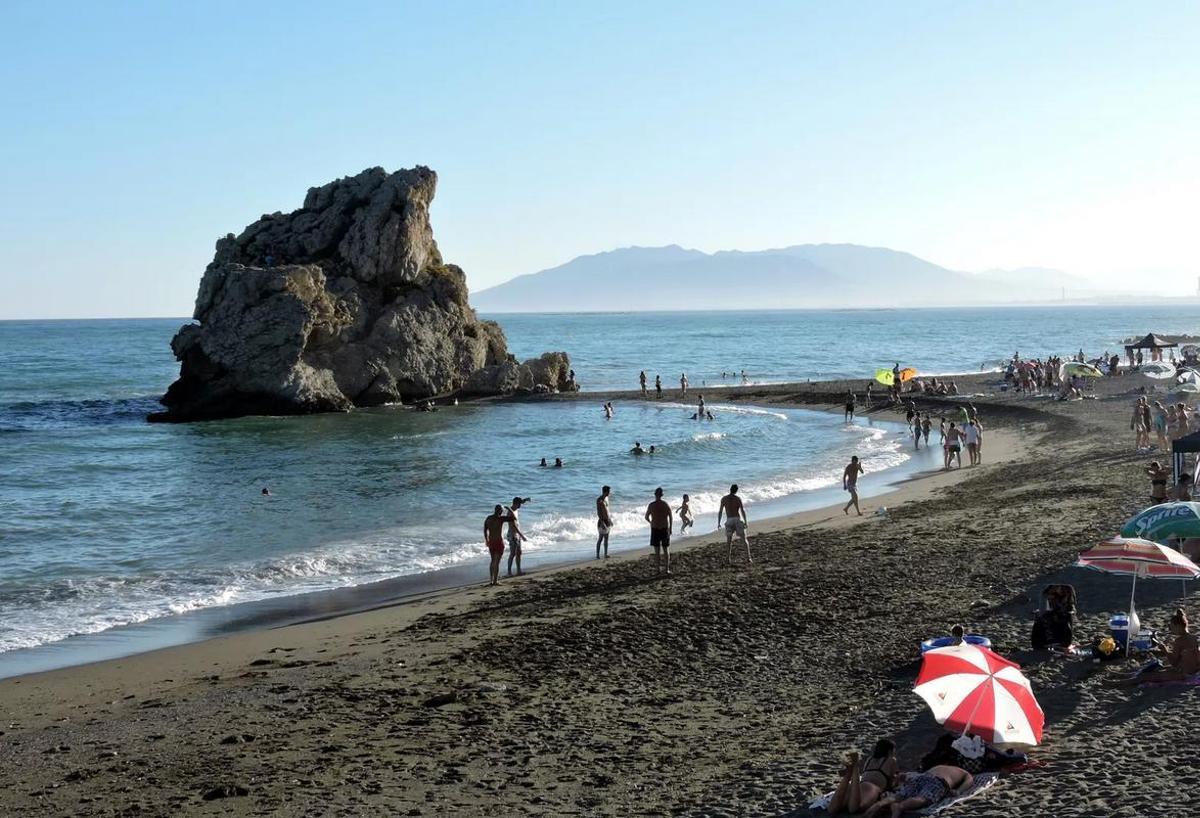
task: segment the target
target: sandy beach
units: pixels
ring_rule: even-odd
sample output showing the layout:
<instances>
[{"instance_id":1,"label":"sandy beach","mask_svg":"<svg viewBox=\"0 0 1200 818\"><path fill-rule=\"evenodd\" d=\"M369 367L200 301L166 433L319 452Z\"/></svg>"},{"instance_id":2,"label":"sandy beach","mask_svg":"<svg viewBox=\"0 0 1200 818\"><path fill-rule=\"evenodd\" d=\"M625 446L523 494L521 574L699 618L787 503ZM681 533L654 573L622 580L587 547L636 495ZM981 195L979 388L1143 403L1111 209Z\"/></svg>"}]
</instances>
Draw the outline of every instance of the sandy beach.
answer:
<instances>
[{"instance_id":1,"label":"sandy beach","mask_svg":"<svg viewBox=\"0 0 1200 818\"><path fill-rule=\"evenodd\" d=\"M1105 379L1096 399L1069 403L997 392L994 375L960 379L988 427L983 466L920 475L887 495L866 501L862 519L828 508L759 523L750 508L754 565L728 564L715 532L694 537L677 549L674 577L659 579L644 551L504 582L498 589L474 586L360 613L225 637L122 659L0 681L0 813L16 815L806 815L810 798L834 786L843 753L894 737L904 766L913 766L941 731L911 688L918 666L918 643L958 622L991 638L998 651L1022 664L1047 715L1045 741L1031 753L1040 765L1011 775L955 811L957 815L1182 815L1200 778L1190 749L1194 688L1114 690L1102 682L1133 663L1101 667L1029 650L1030 614L1045 583L1061 581L1077 586L1083 640L1104 630L1107 617L1127 603L1128 581L1069 568L1079 550L1115 533L1123 520L1143 507L1148 488L1127 427L1135 378ZM832 382L729 389L721 399L827 408L839 404L846 385ZM1180 582L1147 583L1138 593L1142 621L1161 628L1180 598ZM936 416L950 399L916 398Z\"/></svg>"}]
</instances>

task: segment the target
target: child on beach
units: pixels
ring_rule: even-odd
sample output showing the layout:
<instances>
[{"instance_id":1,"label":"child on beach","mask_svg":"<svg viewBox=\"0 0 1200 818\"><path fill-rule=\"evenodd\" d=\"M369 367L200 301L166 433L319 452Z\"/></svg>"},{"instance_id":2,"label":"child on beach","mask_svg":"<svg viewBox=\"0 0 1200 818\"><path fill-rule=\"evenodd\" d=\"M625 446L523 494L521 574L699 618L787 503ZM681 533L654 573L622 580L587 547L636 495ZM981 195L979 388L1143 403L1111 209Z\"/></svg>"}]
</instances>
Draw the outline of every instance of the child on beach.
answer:
<instances>
[{"instance_id":1,"label":"child on beach","mask_svg":"<svg viewBox=\"0 0 1200 818\"><path fill-rule=\"evenodd\" d=\"M690 506L689 494L684 494L682 498L682 503L678 510L678 513L681 520L681 525L680 534L682 535L688 528L693 526L694 520Z\"/></svg>"}]
</instances>

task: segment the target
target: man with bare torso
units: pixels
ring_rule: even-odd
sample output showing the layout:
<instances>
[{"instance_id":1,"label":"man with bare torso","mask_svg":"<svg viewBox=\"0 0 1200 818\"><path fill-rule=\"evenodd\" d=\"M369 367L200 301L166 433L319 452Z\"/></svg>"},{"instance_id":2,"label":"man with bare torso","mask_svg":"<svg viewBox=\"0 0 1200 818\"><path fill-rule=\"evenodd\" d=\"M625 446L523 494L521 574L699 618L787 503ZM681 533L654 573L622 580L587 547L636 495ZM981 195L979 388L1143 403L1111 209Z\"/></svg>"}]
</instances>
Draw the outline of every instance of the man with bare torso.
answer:
<instances>
[{"instance_id":1,"label":"man with bare torso","mask_svg":"<svg viewBox=\"0 0 1200 818\"><path fill-rule=\"evenodd\" d=\"M518 514L520 507L529 502L529 498L514 497L511 506L505 509L504 521L508 524L508 535L509 555L507 567L507 576L512 576L513 563L515 559L518 575L522 575L521 560L522 544L527 538L519 527Z\"/></svg>"},{"instance_id":2,"label":"man with bare torso","mask_svg":"<svg viewBox=\"0 0 1200 818\"><path fill-rule=\"evenodd\" d=\"M494 508L494 512L485 519L483 526L485 540L490 556L490 566L489 571L490 585L497 585L500 562L504 552L503 528L505 521L503 507L498 504Z\"/></svg>"},{"instance_id":3,"label":"man with bare torso","mask_svg":"<svg viewBox=\"0 0 1200 818\"><path fill-rule=\"evenodd\" d=\"M850 499L843 508L844 514L848 515L849 508L853 505L858 515L862 517L857 490L857 480L859 475L863 474L864 470L857 456L852 456L850 463L845 468L843 474L843 489L850 493Z\"/></svg>"},{"instance_id":4,"label":"man with bare torso","mask_svg":"<svg viewBox=\"0 0 1200 818\"><path fill-rule=\"evenodd\" d=\"M730 488L730 492L721 499L718 513L717 524L720 529L722 516L726 516L725 529L727 540L727 562L732 565L732 545L735 534L739 536L746 549L747 563L752 563L750 548L747 535L747 527L748 521L742 499L737 496L738 486L734 483Z\"/></svg>"},{"instance_id":5,"label":"man with bare torso","mask_svg":"<svg viewBox=\"0 0 1200 818\"><path fill-rule=\"evenodd\" d=\"M654 490L655 500L648 505L644 518L651 526L650 544L654 551L656 560L657 573L670 575L670 539L673 527L673 515L669 504L662 499L663 489L659 487Z\"/></svg>"},{"instance_id":6,"label":"man with bare torso","mask_svg":"<svg viewBox=\"0 0 1200 818\"><path fill-rule=\"evenodd\" d=\"M596 547L596 559L600 559L601 553L601 545L603 544L604 556L607 560L608 552L609 534L613 525L609 510L609 498L611 490L610 486L604 485L600 496L596 500L596 505L598 536Z\"/></svg>"}]
</instances>

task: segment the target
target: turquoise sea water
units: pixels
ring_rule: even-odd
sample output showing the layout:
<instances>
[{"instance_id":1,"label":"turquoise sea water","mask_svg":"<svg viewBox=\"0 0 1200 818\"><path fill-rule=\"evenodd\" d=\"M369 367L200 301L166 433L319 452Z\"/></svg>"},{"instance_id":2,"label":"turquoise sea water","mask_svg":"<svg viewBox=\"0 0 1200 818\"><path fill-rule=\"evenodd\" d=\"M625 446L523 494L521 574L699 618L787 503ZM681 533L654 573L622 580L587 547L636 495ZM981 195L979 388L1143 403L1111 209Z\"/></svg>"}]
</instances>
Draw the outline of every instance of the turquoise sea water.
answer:
<instances>
[{"instance_id":1,"label":"turquoise sea water","mask_svg":"<svg viewBox=\"0 0 1200 818\"><path fill-rule=\"evenodd\" d=\"M0 653L206 608L358 584L463 564L485 566L479 529L491 506L519 494L534 498L522 521L532 536L527 553L529 566L592 554L595 532L592 503L602 482L613 486L617 549L640 545L645 531L639 515L655 486L662 485L673 502L688 491L705 529L723 489L736 480L757 515L788 510L835 484L848 454L860 453L872 473L914 463L892 424L847 425L829 414L725 405L714 387L739 382L742 368L754 383L862 375L898 361L931 372L974 372L1012 354L1115 350L1121 337L1148 332L1200 331L1200 306L1168 308L777 312L498 316L518 356L565 348L585 389L635 389L638 369L661 373L671 389L686 371L694 389L707 388L715 422L690 421L691 405L618 403L616 417L606 422L597 403L462 406L424 415L398 407L306 418L252 418L188 425L146 424L143 418L178 371L167 344L180 319L0 323ZM652 458L627 454L635 439L662 450ZM564 457L564 470L538 468L542 457Z\"/></svg>"}]
</instances>

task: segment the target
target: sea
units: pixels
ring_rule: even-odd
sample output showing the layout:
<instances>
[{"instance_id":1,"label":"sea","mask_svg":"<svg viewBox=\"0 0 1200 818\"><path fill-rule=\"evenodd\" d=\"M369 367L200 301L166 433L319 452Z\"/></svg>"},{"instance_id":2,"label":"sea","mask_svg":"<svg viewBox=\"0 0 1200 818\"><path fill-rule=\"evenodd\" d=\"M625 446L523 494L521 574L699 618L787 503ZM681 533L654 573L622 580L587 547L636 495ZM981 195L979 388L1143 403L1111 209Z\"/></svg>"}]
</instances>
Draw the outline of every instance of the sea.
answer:
<instances>
[{"instance_id":1,"label":"sea","mask_svg":"<svg viewBox=\"0 0 1200 818\"><path fill-rule=\"evenodd\" d=\"M310 417L260 417L180 425L144 421L179 370L168 343L184 319L0 321L0 677L198 639L286 611L321 611L487 577L481 522L495 504L527 496L525 569L595 558L594 501L602 484L613 486L613 552L641 546L647 535L642 514L655 486L675 505L689 493L699 532L714 530L718 499L736 481L754 520L842 501L840 471L852 453L865 463L864 494L877 493L937 459L912 451L900 424L796 409L728 403L721 395L729 386L870 376L898 362L930 375L994 370L1008 357L1117 351L1122 339L1148 332L1200 334L1200 305L1160 306L497 315L518 358L565 349L585 392L637 389L639 371L661 376L668 396L657 402L617 400L613 419L605 420L601 401L464 404L425 414L397 406ZM714 420L691 420L694 404L677 399L679 377L686 373L692 392L703 392ZM635 441L657 450L653 456L631 456ZM541 468L542 457L564 461L563 468Z\"/></svg>"}]
</instances>

